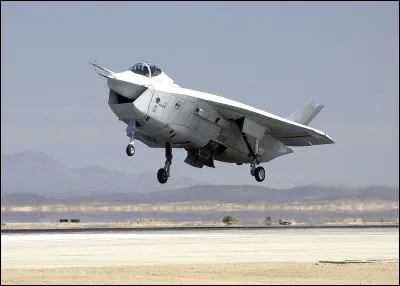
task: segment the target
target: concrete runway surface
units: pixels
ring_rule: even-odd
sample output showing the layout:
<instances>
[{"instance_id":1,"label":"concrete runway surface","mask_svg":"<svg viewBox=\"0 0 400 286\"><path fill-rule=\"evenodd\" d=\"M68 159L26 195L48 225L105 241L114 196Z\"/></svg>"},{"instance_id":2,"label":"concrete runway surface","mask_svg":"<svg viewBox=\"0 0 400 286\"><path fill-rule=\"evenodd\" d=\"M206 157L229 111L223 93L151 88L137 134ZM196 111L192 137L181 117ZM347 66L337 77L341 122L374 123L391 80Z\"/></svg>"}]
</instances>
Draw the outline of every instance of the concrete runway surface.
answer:
<instances>
[{"instance_id":1,"label":"concrete runway surface","mask_svg":"<svg viewBox=\"0 0 400 286\"><path fill-rule=\"evenodd\" d=\"M1 234L1 269L47 268L60 267L130 266L165 264L211 263L222 262L313 262L321 260L374 260L399 259L399 228L367 229L283 229L271 231L267 230L223 230L195 231L188 229L184 231L143 232L137 233L127 232L52 234L47 233L39 234Z\"/></svg>"}]
</instances>

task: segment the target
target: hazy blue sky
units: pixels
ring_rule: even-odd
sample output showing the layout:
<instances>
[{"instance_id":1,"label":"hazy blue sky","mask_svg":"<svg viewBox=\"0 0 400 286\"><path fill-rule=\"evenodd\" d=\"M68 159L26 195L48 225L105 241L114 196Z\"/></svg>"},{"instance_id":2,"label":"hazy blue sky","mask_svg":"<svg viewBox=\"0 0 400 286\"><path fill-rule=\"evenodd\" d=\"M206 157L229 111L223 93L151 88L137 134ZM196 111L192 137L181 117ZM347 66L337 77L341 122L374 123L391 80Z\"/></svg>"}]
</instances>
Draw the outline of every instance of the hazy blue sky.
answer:
<instances>
[{"instance_id":1,"label":"hazy blue sky","mask_svg":"<svg viewBox=\"0 0 400 286\"><path fill-rule=\"evenodd\" d=\"M123 71L140 60L149 60L156 63L181 86L224 96L284 117L313 100L326 106L310 125L326 132L336 141L335 145L296 148L294 153L264 164L267 174L264 186L282 187L311 183L356 186L371 184L399 185L399 2L323 2L319 3L261 2L188 2L184 3L134 2L1 2L1 153L11 154L26 150L42 151L70 167L81 167L93 164L130 173L153 171L155 181L157 171L165 162L164 149L152 149L137 141L135 157L126 157L125 150L128 140L123 125L108 107L108 90L104 79L95 74L88 61L95 60L114 71ZM192 167L183 162L187 152L175 149L171 177L187 176L216 183L258 184L249 174L249 165L239 165L216 162L216 169Z\"/></svg>"}]
</instances>

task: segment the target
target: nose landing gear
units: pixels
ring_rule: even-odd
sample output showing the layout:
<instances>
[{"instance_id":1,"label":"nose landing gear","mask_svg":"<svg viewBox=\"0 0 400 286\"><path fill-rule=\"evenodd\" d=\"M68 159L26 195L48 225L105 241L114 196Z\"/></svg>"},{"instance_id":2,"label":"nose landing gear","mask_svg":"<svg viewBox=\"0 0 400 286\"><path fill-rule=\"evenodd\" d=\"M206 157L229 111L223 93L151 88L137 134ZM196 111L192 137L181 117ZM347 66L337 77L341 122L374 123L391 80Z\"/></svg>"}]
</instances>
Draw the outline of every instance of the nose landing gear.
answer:
<instances>
[{"instance_id":1,"label":"nose landing gear","mask_svg":"<svg viewBox=\"0 0 400 286\"><path fill-rule=\"evenodd\" d=\"M128 156L132 156L135 154L135 150L134 143L135 142L134 135L137 129L136 128L137 123L135 122L130 122L127 127L126 131L128 136L130 137L130 141L127 147L126 148L126 153Z\"/></svg>"},{"instance_id":2,"label":"nose landing gear","mask_svg":"<svg viewBox=\"0 0 400 286\"><path fill-rule=\"evenodd\" d=\"M126 154L129 156L133 156L135 153L135 148L133 144L129 144L126 148Z\"/></svg>"}]
</instances>

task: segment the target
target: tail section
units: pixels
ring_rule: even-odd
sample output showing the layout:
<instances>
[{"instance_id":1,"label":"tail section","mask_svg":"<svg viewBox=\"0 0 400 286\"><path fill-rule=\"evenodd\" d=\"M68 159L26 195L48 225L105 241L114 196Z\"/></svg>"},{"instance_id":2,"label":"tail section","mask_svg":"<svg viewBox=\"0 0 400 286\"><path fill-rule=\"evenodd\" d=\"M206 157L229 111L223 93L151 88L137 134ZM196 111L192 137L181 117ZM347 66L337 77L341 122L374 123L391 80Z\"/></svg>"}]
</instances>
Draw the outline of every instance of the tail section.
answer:
<instances>
[{"instance_id":1,"label":"tail section","mask_svg":"<svg viewBox=\"0 0 400 286\"><path fill-rule=\"evenodd\" d=\"M287 119L303 125L308 125L314 118L323 108L325 106L315 103L316 102L312 102L308 104L287 117Z\"/></svg>"}]
</instances>

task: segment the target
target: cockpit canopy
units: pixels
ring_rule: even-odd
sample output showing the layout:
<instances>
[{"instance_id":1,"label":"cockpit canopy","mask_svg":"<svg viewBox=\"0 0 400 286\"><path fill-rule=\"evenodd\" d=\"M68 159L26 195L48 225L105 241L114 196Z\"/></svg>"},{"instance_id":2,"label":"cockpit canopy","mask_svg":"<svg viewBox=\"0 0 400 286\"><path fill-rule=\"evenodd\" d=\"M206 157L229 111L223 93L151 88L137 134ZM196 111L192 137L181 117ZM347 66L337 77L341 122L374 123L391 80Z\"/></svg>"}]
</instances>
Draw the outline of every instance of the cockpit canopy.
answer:
<instances>
[{"instance_id":1,"label":"cockpit canopy","mask_svg":"<svg viewBox=\"0 0 400 286\"><path fill-rule=\"evenodd\" d=\"M139 74L148 77L154 77L160 75L162 71L161 70L159 67L152 63L148 62L139 62L129 69L131 71L137 74Z\"/></svg>"}]
</instances>

